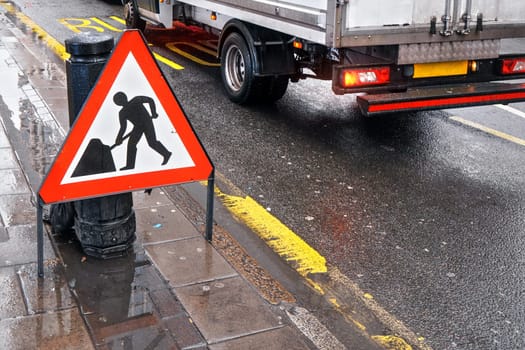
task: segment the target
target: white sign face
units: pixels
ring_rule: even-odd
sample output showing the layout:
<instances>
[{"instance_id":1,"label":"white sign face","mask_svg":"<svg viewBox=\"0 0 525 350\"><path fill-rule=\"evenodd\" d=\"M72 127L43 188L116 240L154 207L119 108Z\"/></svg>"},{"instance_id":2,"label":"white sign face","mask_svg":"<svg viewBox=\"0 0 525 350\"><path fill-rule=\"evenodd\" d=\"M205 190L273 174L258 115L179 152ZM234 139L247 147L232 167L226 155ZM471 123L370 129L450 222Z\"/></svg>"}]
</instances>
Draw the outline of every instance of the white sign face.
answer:
<instances>
[{"instance_id":1,"label":"white sign face","mask_svg":"<svg viewBox=\"0 0 525 350\"><path fill-rule=\"evenodd\" d=\"M170 169L193 167L195 164L176 131L163 106L140 68L134 55L130 52L124 62L98 113L63 178L60 184L67 184L107 178L123 175L146 173ZM104 170L90 169L82 169L83 157L96 157L96 153L102 153L106 160L113 161L114 167L111 171L111 165ZM96 145L90 145L94 140Z\"/></svg>"}]
</instances>

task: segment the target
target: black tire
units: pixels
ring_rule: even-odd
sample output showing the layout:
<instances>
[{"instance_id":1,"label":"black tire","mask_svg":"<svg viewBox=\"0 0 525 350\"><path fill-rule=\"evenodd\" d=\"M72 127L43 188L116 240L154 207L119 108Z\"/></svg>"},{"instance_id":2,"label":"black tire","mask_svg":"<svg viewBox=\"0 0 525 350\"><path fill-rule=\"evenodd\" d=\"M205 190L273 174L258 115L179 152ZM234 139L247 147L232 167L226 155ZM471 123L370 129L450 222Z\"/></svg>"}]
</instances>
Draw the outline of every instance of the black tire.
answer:
<instances>
[{"instance_id":1,"label":"black tire","mask_svg":"<svg viewBox=\"0 0 525 350\"><path fill-rule=\"evenodd\" d=\"M226 93L231 101L241 104L252 102L257 96L257 88L256 80L254 76L254 60L245 40L240 34L234 32L229 35L224 42L221 53L221 75Z\"/></svg>"},{"instance_id":2,"label":"black tire","mask_svg":"<svg viewBox=\"0 0 525 350\"><path fill-rule=\"evenodd\" d=\"M263 85L263 88L260 102L274 102L282 98L286 92L288 86L289 80L289 76L274 76L270 77L265 77L265 81Z\"/></svg>"},{"instance_id":3,"label":"black tire","mask_svg":"<svg viewBox=\"0 0 525 350\"><path fill-rule=\"evenodd\" d=\"M143 32L146 27L146 21L140 18L138 5L137 6L136 0L127 0L124 4L124 17L127 29L137 29Z\"/></svg>"}]
</instances>

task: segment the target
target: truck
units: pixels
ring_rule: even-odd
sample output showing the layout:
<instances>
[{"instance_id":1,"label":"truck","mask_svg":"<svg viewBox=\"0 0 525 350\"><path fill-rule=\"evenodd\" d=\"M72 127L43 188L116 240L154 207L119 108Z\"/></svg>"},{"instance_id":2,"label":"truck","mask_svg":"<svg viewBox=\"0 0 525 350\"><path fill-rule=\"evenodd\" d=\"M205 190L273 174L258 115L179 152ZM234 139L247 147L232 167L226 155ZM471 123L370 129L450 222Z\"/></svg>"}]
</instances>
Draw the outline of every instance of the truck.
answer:
<instances>
[{"instance_id":1,"label":"truck","mask_svg":"<svg viewBox=\"0 0 525 350\"><path fill-rule=\"evenodd\" d=\"M181 0L122 0L127 28L144 29L147 23L170 28L178 21L199 26L216 37L216 55L220 62L220 68L224 89L229 99L239 104L274 102L284 95L290 82L311 78L331 81L334 94L356 94L357 104L364 115L420 110L427 110L525 101L525 49L512 48L512 52L502 52L502 43L525 37L525 1L504 0Z\"/></svg>"}]
</instances>

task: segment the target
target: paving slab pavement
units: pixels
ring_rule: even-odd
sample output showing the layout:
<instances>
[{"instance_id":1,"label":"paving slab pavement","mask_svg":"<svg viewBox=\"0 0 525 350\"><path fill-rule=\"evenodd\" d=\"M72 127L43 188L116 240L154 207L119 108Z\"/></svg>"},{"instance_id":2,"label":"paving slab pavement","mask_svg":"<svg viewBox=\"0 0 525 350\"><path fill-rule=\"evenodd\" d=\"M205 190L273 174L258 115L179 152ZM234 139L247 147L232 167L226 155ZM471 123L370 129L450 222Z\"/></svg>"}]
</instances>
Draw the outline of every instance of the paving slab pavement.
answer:
<instances>
[{"instance_id":1,"label":"paving slab pavement","mask_svg":"<svg viewBox=\"0 0 525 350\"><path fill-rule=\"evenodd\" d=\"M0 337L4 349L95 349L76 303L72 297L63 273L63 269L49 239L44 244L46 280L36 278L36 211L33 199L33 190L28 182L17 156L17 150L13 148L8 136L3 117L10 112L6 105L6 92L18 90L18 86L7 86L5 76L13 69L18 69L14 64L14 60L4 43L0 41L0 79L3 83L0 93L0 112L3 116L0 120Z\"/></svg>"}]
</instances>

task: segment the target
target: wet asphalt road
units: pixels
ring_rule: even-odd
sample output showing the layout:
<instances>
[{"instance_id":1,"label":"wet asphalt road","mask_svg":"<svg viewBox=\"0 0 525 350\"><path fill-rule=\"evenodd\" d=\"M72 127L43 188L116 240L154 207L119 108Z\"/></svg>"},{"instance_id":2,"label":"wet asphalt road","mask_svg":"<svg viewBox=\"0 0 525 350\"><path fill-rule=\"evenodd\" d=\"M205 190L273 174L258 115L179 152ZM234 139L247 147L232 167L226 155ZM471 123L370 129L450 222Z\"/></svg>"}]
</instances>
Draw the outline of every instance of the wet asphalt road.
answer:
<instances>
[{"instance_id":1,"label":"wet asphalt road","mask_svg":"<svg viewBox=\"0 0 525 350\"><path fill-rule=\"evenodd\" d=\"M285 97L273 106L240 107L229 102L223 93L218 69L201 66L161 48L155 48L186 68L178 71L162 65L176 95L219 172L248 195L254 198L322 254L333 265L375 298L377 302L435 349L525 349L525 278L525 254L522 248L525 238L525 207L524 146L472 128L450 118L455 115L525 140L525 118L496 106L390 115L369 119L359 116L353 96L334 97L327 82L306 81L291 85ZM100 18L117 26L108 16L121 16L121 7L101 1L70 1L66 8L61 1L16 1L22 11L61 43L74 33L59 20ZM524 42L514 41L504 44L507 49L525 51ZM525 113L525 104L514 104L512 108Z\"/></svg>"}]
</instances>

